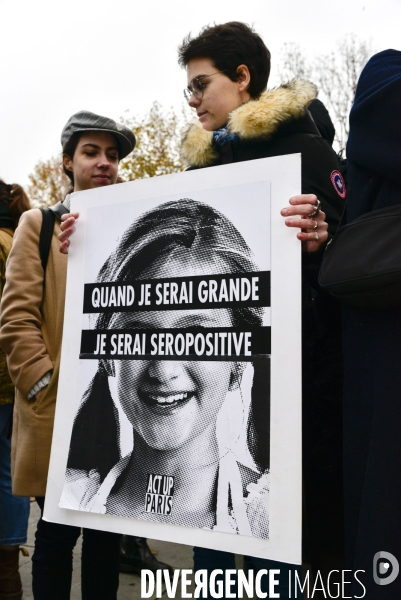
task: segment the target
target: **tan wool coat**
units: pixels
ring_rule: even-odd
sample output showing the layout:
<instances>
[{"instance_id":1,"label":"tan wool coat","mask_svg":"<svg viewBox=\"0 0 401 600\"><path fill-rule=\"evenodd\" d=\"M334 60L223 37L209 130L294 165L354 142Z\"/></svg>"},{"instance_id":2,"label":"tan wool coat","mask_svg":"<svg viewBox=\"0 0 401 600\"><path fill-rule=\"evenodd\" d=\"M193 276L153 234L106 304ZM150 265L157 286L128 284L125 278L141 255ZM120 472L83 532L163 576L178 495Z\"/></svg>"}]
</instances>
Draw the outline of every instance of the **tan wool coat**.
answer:
<instances>
[{"instance_id":1,"label":"tan wool coat","mask_svg":"<svg viewBox=\"0 0 401 600\"><path fill-rule=\"evenodd\" d=\"M45 282L39 251L39 238L42 222L42 215L39 209L32 209L22 215L14 237L14 243L7 262L6 279L1 308L0 346L6 351L10 375L16 388L12 445L12 477L14 494L24 496L44 496L50 456L59 371L64 312L67 257L59 252L59 242L57 237L60 231L59 224L56 220L46 272ZM50 383L31 400L27 400L27 393L48 371L53 371Z\"/></svg>"}]
</instances>

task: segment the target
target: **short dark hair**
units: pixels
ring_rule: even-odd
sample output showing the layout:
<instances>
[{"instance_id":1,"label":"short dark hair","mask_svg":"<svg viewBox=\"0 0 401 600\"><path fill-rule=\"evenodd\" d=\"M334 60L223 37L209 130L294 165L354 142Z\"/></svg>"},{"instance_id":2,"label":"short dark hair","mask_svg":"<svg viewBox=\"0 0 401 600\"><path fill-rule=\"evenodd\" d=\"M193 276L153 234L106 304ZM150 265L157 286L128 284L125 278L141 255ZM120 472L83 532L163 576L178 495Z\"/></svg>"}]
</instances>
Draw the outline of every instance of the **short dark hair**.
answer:
<instances>
[{"instance_id":1,"label":"short dark hair","mask_svg":"<svg viewBox=\"0 0 401 600\"><path fill-rule=\"evenodd\" d=\"M257 98L266 88L270 72L270 52L259 35L249 26L244 23L233 21L224 24L204 27L198 36L194 38L189 34L178 49L180 66L186 67L191 60L197 58L209 58L219 71L223 71L232 81L238 81L237 67L243 63L248 67L251 77L251 81L247 91L252 98Z\"/></svg>"}]
</instances>

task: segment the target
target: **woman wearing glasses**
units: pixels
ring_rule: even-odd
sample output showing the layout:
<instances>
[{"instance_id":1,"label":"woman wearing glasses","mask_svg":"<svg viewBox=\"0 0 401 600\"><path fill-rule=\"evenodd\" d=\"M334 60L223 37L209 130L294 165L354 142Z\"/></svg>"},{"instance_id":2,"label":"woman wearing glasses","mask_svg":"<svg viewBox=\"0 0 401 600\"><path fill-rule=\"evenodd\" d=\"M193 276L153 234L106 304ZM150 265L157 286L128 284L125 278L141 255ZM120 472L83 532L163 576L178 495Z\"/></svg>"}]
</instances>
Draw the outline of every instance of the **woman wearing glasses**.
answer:
<instances>
[{"instance_id":1,"label":"woman wearing glasses","mask_svg":"<svg viewBox=\"0 0 401 600\"><path fill-rule=\"evenodd\" d=\"M303 444L305 495L304 510L307 524L308 562L323 573L342 568L342 528L341 401L341 365L340 310L330 299L324 298L317 285L317 275L327 235L335 233L342 211L345 188L335 153L319 133L308 111L308 105L317 95L316 87L308 81L292 81L273 90L266 91L270 68L270 54L259 35L243 23L232 22L203 29L197 38L187 37L179 49L179 64L186 68L188 85L184 93L189 104L196 112L198 120L189 127L182 144L182 157L188 168L195 169L293 153L302 153L302 194L290 200L290 206L282 210L286 225L302 229L297 235L303 244L302 270L303 290ZM197 548L195 552L195 569L234 568L234 555ZM280 598L288 597L284 582L287 565L279 564L281 571ZM270 562L252 558L254 568L270 568Z\"/></svg>"}]
</instances>

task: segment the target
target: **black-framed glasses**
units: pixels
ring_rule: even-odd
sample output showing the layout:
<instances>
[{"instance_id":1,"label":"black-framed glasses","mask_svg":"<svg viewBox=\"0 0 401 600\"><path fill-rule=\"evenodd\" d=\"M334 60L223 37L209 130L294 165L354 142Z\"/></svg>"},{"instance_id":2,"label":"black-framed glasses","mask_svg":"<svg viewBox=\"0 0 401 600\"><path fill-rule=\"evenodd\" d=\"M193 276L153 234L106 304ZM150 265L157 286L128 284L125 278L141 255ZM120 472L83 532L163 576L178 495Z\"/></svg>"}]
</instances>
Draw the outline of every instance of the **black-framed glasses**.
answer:
<instances>
[{"instance_id":1,"label":"black-framed glasses","mask_svg":"<svg viewBox=\"0 0 401 600\"><path fill-rule=\"evenodd\" d=\"M210 77L219 73L223 73L223 71L219 71L208 75L202 75L198 77L193 78L187 87L183 91L185 99L186 99L188 103L193 94L197 99L202 99L206 85L203 81L204 78Z\"/></svg>"}]
</instances>

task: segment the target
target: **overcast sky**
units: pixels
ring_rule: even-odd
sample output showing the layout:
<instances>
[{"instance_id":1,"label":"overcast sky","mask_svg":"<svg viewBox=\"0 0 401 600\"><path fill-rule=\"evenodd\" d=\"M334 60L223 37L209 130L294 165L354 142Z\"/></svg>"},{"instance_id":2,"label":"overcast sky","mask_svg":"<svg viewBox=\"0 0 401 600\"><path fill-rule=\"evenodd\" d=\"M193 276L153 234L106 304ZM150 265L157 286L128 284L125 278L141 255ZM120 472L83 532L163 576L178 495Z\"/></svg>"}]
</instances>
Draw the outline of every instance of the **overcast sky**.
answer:
<instances>
[{"instance_id":1,"label":"overcast sky","mask_svg":"<svg viewBox=\"0 0 401 600\"><path fill-rule=\"evenodd\" d=\"M401 0L218 0L203 0L195 4L187 0L116 0L112 1L74 0L59 2L52 0L0 0L0 177L9 183L14 182L25 184L36 163L60 152L60 133L67 119L75 112L85 109L117 119L127 110L133 114L143 115L156 99L166 108L173 107L179 111L183 99L182 90L186 82L185 72L177 65L177 45L190 30L195 34L207 23L239 20L252 24L264 39L272 54L272 83L278 83L275 67L284 42L296 42L310 55L327 52L334 48L335 42L348 33L370 40L377 51L391 47L401 49Z\"/></svg>"}]
</instances>

